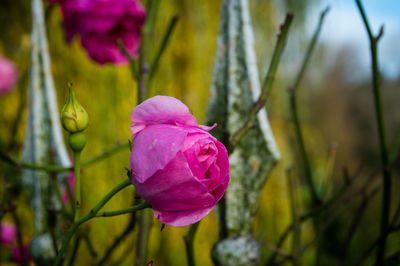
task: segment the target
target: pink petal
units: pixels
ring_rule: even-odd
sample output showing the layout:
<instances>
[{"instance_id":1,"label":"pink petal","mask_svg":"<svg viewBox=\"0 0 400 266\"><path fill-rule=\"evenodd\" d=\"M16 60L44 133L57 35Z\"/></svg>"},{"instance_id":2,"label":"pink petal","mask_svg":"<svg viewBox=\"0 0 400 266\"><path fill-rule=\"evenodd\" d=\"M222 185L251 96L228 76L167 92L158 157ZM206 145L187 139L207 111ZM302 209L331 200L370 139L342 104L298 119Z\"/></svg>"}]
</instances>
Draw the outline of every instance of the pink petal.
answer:
<instances>
[{"instance_id":1,"label":"pink petal","mask_svg":"<svg viewBox=\"0 0 400 266\"><path fill-rule=\"evenodd\" d=\"M162 169L173 159L184 144L187 134L186 130L170 125L152 125L147 127L143 130L134 138L132 151L130 159L130 166L137 182L142 183L146 181L150 177L158 170Z\"/></svg>"},{"instance_id":2,"label":"pink petal","mask_svg":"<svg viewBox=\"0 0 400 266\"><path fill-rule=\"evenodd\" d=\"M208 208L204 208L179 212L160 212L155 210L154 214L154 218L159 219L162 223L172 225L170 226L178 227L182 227L190 225L195 223L199 221L209 214L212 210L214 206Z\"/></svg>"},{"instance_id":3,"label":"pink petal","mask_svg":"<svg viewBox=\"0 0 400 266\"><path fill-rule=\"evenodd\" d=\"M133 136L140 131L135 127L143 127L143 125L160 124L174 124L178 123L189 126L198 126L195 118L189 111L188 107L180 101L172 97L166 96L155 96L145 101L134 108L131 115L133 126L131 127Z\"/></svg>"},{"instance_id":4,"label":"pink petal","mask_svg":"<svg viewBox=\"0 0 400 266\"><path fill-rule=\"evenodd\" d=\"M16 229L14 225L6 222L4 222L0 224L0 244L4 245L8 245L12 244L12 243L16 237Z\"/></svg>"},{"instance_id":5,"label":"pink petal","mask_svg":"<svg viewBox=\"0 0 400 266\"><path fill-rule=\"evenodd\" d=\"M184 156L180 151L176 156L164 169L157 172L143 183L136 182L136 179L133 180L137 193L152 205L153 209L162 212L174 211L176 212L202 208L206 208L214 206L216 202L213 196L208 191L207 187L200 183L192 174Z\"/></svg>"}]
</instances>

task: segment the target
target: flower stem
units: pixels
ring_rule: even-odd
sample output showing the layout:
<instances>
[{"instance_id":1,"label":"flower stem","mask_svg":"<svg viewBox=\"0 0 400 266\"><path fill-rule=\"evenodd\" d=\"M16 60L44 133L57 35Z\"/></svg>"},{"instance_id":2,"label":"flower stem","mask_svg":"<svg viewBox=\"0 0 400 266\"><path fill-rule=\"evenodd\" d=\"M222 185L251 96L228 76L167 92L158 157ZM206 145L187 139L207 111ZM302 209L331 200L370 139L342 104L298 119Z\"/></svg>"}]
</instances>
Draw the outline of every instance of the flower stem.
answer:
<instances>
[{"instance_id":1,"label":"flower stem","mask_svg":"<svg viewBox=\"0 0 400 266\"><path fill-rule=\"evenodd\" d=\"M80 215L81 196L80 189L80 162L81 154L80 150L79 152L74 151L73 155L74 161L74 172L75 178L74 176L75 192L75 201L74 218L74 222L75 222L79 219Z\"/></svg>"},{"instance_id":2,"label":"flower stem","mask_svg":"<svg viewBox=\"0 0 400 266\"><path fill-rule=\"evenodd\" d=\"M96 214L96 217L111 217L124 214L131 213L135 212L135 211L147 208L151 208L151 204L150 204L147 202L143 202L137 205L122 209L113 211L107 211Z\"/></svg>"},{"instance_id":3,"label":"flower stem","mask_svg":"<svg viewBox=\"0 0 400 266\"><path fill-rule=\"evenodd\" d=\"M196 223L191 225L188 232L184 237L185 247L186 247L187 263L188 266L195 266L194 246L193 245L194 239L200 222L198 222Z\"/></svg>"},{"instance_id":4,"label":"flower stem","mask_svg":"<svg viewBox=\"0 0 400 266\"><path fill-rule=\"evenodd\" d=\"M372 64L372 80L374 100L380 147L382 170L383 194L381 218L380 238L375 265L383 265L386 245L386 240L389 227L389 221L391 197L391 181L390 162L388 152L385 124L381 93L380 80L378 57L378 48L377 50L378 42L383 34L383 25L380 29L378 35L374 36L372 32L367 18L361 2L360 0L356 0L356 3L362 18L369 38Z\"/></svg>"},{"instance_id":5,"label":"flower stem","mask_svg":"<svg viewBox=\"0 0 400 266\"><path fill-rule=\"evenodd\" d=\"M70 230L67 235L64 239L60 250L56 258L54 265L60 265L64 254L73 235L79 227L83 223L95 217L99 211L114 195L124 188L132 184L131 179L126 179L116 186L101 199L87 214L77 220L75 220ZM134 211L149 207L144 205L139 208L139 207Z\"/></svg>"}]
</instances>

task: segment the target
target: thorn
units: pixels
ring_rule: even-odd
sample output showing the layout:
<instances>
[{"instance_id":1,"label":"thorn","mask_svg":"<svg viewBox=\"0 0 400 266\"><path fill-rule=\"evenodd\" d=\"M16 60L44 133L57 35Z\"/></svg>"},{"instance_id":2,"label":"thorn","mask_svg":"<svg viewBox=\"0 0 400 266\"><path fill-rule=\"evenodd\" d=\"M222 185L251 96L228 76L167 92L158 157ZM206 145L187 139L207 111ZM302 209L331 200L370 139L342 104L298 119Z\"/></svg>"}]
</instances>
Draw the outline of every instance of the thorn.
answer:
<instances>
[{"instance_id":1,"label":"thorn","mask_svg":"<svg viewBox=\"0 0 400 266\"><path fill-rule=\"evenodd\" d=\"M162 232L166 225L167 224L162 224L160 231L161 232Z\"/></svg>"}]
</instances>

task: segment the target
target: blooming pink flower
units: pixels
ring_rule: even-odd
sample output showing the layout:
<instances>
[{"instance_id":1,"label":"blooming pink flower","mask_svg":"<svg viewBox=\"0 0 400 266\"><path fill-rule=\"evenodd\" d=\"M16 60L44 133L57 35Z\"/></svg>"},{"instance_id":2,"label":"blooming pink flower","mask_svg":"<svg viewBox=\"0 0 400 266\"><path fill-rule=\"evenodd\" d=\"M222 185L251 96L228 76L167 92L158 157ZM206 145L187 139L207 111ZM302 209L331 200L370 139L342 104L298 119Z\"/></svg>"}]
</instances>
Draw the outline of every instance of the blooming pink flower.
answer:
<instances>
[{"instance_id":1,"label":"blooming pink flower","mask_svg":"<svg viewBox=\"0 0 400 266\"><path fill-rule=\"evenodd\" d=\"M0 243L1 245L5 245L7 246L12 244L16 237L16 229L14 225L6 222L4 222L0 224Z\"/></svg>"},{"instance_id":2,"label":"blooming pink flower","mask_svg":"<svg viewBox=\"0 0 400 266\"><path fill-rule=\"evenodd\" d=\"M180 227L198 222L208 214L222 197L228 185L229 179L229 163L226 148L208 132L212 127L199 126L187 107L181 102L173 97L163 96L156 96L145 101L132 110L132 129L133 146L130 161L133 183L138 194L145 200L151 204L155 212L153 216L165 224Z\"/></svg>"},{"instance_id":3,"label":"blooming pink flower","mask_svg":"<svg viewBox=\"0 0 400 266\"><path fill-rule=\"evenodd\" d=\"M68 185L70 186L72 194L73 193L75 192L75 185L74 180L75 182L74 172L71 172L68 178ZM63 193L62 198L63 201L66 205L69 201L69 196L67 188L66 188Z\"/></svg>"},{"instance_id":4,"label":"blooming pink flower","mask_svg":"<svg viewBox=\"0 0 400 266\"><path fill-rule=\"evenodd\" d=\"M0 57L0 95L6 94L12 90L15 84L18 77L18 72L14 64L14 63L7 59L3 58Z\"/></svg>"},{"instance_id":5,"label":"blooming pink flower","mask_svg":"<svg viewBox=\"0 0 400 266\"><path fill-rule=\"evenodd\" d=\"M67 40L70 41L76 35L80 35L82 45L87 51L90 58L101 64L110 62L115 63L121 63L128 62L126 58L120 51L117 42L120 38L123 43L132 56L135 56L139 46L140 32L145 20L146 12L141 3L136 0L49 0L53 3L57 2L60 3L62 11Z\"/></svg>"},{"instance_id":6,"label":"blooming pink flower","mask_svg":"<svg viewBox=\"0 0 400 266\"><path fill-rule=\"evenodd\" d=\"M23 258L19 247L14 247L12 250L11 255L12 253L12 259L16 262L20 264L24 263L23 262ZM29 262L32 261L32 257L30 255L28 247L25 244L23 247L23 252L27 261Z\"/></svg>"}]
</instances>

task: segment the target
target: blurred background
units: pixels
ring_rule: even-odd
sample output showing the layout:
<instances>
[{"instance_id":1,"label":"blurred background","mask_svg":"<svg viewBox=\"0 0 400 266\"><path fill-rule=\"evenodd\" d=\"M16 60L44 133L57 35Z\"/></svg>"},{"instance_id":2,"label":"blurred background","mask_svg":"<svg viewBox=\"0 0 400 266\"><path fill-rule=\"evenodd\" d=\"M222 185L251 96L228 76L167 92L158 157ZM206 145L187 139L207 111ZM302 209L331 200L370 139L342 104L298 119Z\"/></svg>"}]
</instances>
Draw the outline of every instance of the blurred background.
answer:
<instances>
[{"instance_id":1,"label":"blurred background","mask_svg":"<svg viewBox=\"0 0 400 266\"><path fill-rule=\"evenodd\" d=\"M330 9L308 69L299 90L299 110L307 147L319 194L328 197L344 184L343 169L363 180L379 169L380 159L371 83L369 42L354 1L280 0L251 0L250 4L260 76L266 73L279 28L287 12L293 12L295 16L268 108L269 118L283 158L269 177L262 194L253 233L262 245L262 263L272 254L268 246L277 242L282 232L291 221L286 169L293 167L297 170L297 151L289 109L287 88L293 85L308 43L319 19L319 12L329 4ZM63 29L60 8L44 2L46 9L46 19L53 75L55 80L59 109L67 97L67 81L73 82L79 101L89 113L88 143L82 154L83 158L90 158L120 143L126 143L130 138L130 113L136 104L136 84L131 75L129 66L99 65L88 58L77 37L68 45ZM204 121L212 75L221 1L178 0L174 1L161 1L154 39L154 46L159 43L171 16L178 14L179 21L160 63L160 67L150 88L151 95L163 94L173 96L183 101L190 109L200 124ZM9 150L14 157L20 157L26 118L26 96L28 84L31 15L29 1L2 0L0 4L0 55L14 61L19 71L19 79L14 91L0 97L0 148ZM400 81L400 4L395 0L367 0L364 5L375 33L383 23L386 28L379 47L383 96L389 147L394 147L400 131L400 113L398 104ZM125 149L112 157L84 169L82 175L82 208L85 213L98 201L103 194L122 180L129 165L129 149ZM183 237L188 228L174 228L167 226L160 233L161 223L154 219L150 239L149 261L153 259L154 265L186 265ZM379 233L380 192L370 202L349 249L348 266L357 262ZM330 236L324 265L334 265L340 251L336 248L344 239L359 199L350 198L336 207L333 221L326 230ZM124 229L130 217L119 216L114 218L97 219L87 223L95 250L101 255ZM195 241L195 254L198 265L211 265L210 251L218 236L215 213L213 212L201 222ZM115 252L108 265L132 265L135 257L135 234L131 234ZM33 233L32 213L27 206L27 198L22 194L17 198L18 212L21 218L24 242L28 243ZM120 193L106 205L105 211L128 207L134 196L133 187ZM399 159L395 164L393 177L393 210L397 207L399 200ZM78 253L77 265L89 265L93 260L83 243ZM4 182L6 174L17 178L19 172L0 162L0 182ZM388 252L400 250L399 234L392 234L388 242ZM308 248L301 257L306 266L314 262L315 248ZM306 243L312 239L312 221L305 223L302 242ZM286 241L281 249L290 250L290 241ZM370 181L380 185L380 178ZM7 188L1 185L0 196ZM2 220L12 221L6 214ZM303 198L308 193L300 189Z\"/></svg>"}]
</instances>

